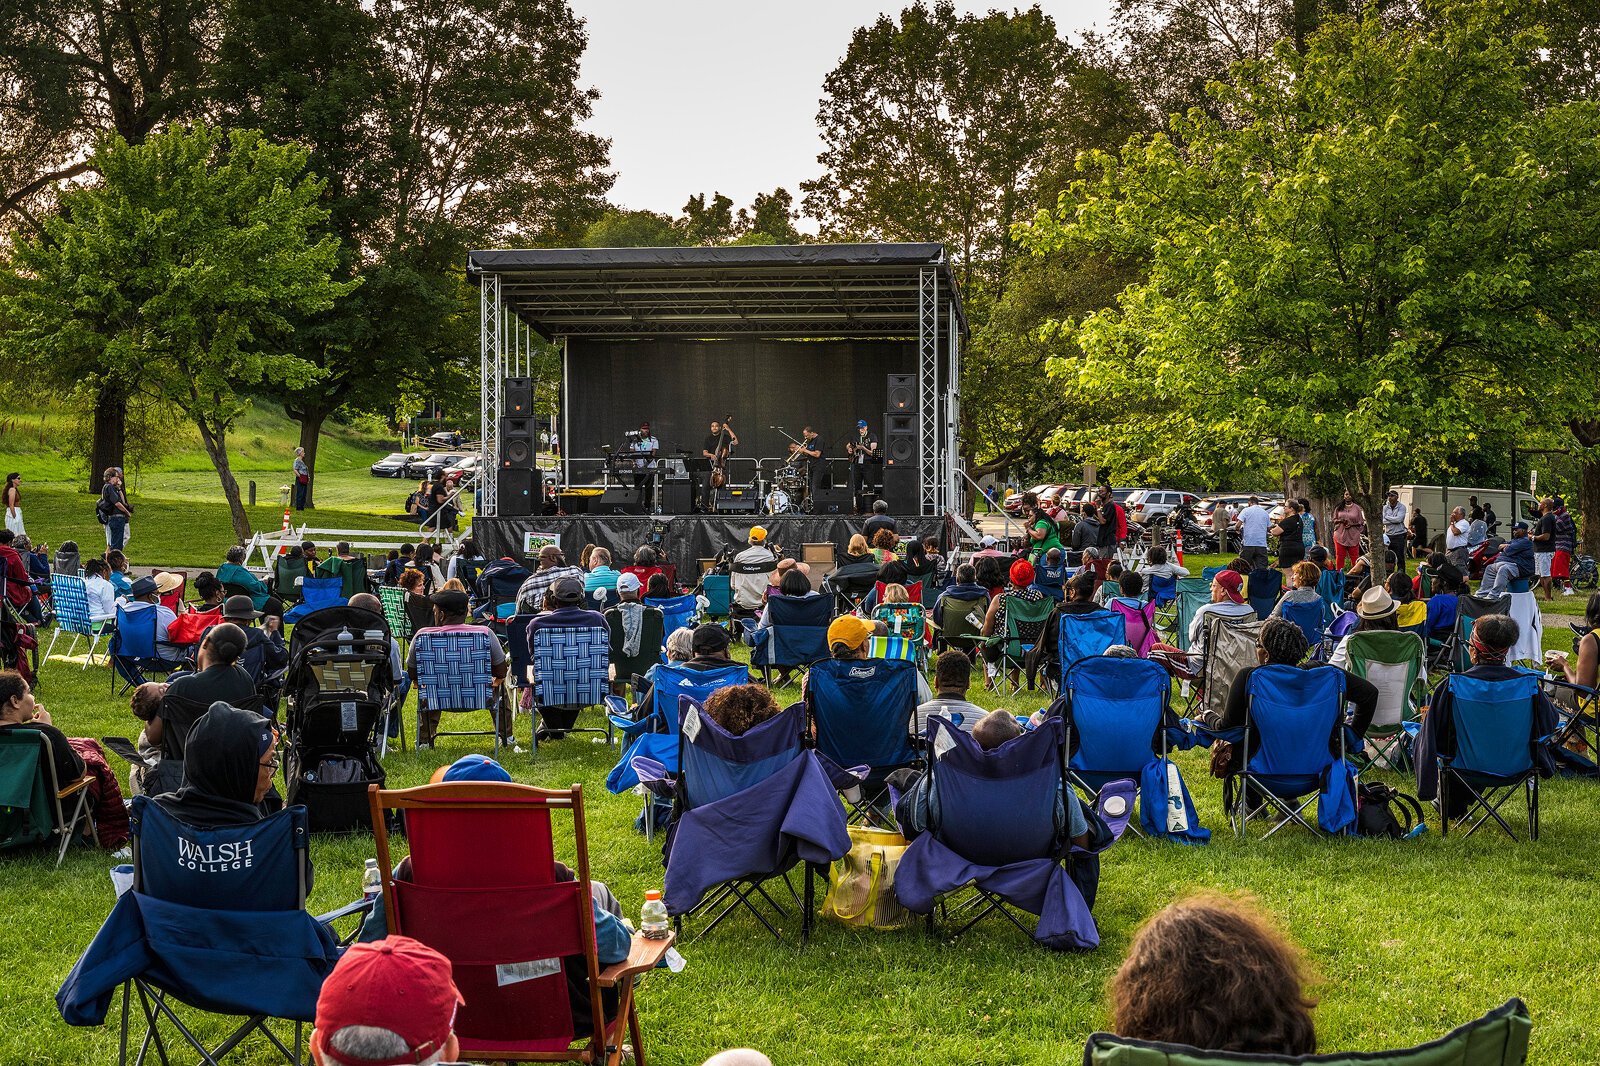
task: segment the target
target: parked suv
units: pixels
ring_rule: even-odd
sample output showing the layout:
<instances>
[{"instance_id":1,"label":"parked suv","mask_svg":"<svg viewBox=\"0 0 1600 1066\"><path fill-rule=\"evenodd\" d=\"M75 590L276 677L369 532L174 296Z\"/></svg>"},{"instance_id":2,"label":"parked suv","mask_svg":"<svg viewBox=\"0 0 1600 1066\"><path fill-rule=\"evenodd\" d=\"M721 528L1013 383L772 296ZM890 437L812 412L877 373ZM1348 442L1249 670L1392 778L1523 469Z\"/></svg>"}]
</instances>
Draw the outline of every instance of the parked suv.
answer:
<instances>
[{"instance_id":1,"label":"parked suv","mask_svg":"<svg viewBox=\"0 0 1600 1066\"><path fill-rule=\"evenodd\" d=\"M1169 513L1180 504L1194 505L1200 501L1196 494L1174 490L1140 489L1130 494L1124 504L1129 521L1143 525L1164 524Z\"/></svg>"}]
</instances>

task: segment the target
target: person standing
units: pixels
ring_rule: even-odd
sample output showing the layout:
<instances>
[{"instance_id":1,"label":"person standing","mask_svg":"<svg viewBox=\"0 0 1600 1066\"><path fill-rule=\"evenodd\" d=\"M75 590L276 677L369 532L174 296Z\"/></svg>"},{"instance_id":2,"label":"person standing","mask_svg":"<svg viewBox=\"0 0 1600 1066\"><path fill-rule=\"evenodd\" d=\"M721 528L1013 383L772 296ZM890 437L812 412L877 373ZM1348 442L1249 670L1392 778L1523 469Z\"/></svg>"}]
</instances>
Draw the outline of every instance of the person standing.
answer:
<instances>
[{"instance_id":1,"label":"person standing","mask_svg":"<svg viewBox=\"0 0 1600 1066\"><path fill-rule=\"evenodd\" d=\"M1385 543L1388 549L1394 553L1397 567L1402 574L1406 573L1407 515L1408 509L1404 503L1400 501L1398 491L1391 489L1386 496L1386 500L1381 509L1381 516Z\"/></svg>"},{"instance_id":2,"label":"person standing","mask_svg":"<svg viewBox=\"0 0 1600 1066\"><path fill-rule=\"evenodd\" d=\"M719 452L726 468L727 457L740 441L731 427L713 419L710 423L710 430L702 444L701 456L707 460L712 471L716 470ZM702 489L699 469L690 469L692 499L691 508L709 513L714 510L715 492L708 479L706 489Z\"/></svg>"},{"instance_id":3,"label":"person standing","mask_svg":"<svg viewBox=\"0 0 1600 1066\"><path fill-rule=\"evenodd\" d=\"M1412 506L1407 523L1407 530L1412 552L1422 558L1426 558L1429 553L1428 532L1428 520L1419 506Z\"/></svg>"},{"instance_id":4,"label":"person standing","mask_svg":"<svg viewBox=\"0 0 1600 1066\"><path fill-rule=\"evenodd\" d=\"M1333 541L1335 552L1335 568L1343 571L1347 560L1352 563L1360 556L1360 539L1366 524L1364 511L1354 500L1350 491L1344 491L1340 504L1333 516Z\"/></svg>"},{"instance_id":5,"label":"person standing","mask_svg":"<svg viewBox=\"0 0 1600 1066\"><path fill-rule=\"evenodd\" d=\"M650 422L642 422L630 448L634 456L634 485L639 504L647 514L651 509L655 477L658 464L659 440L652 434Z\"/></svg>"},{"instance_id":6,"label":"person standing","mask_svg":"<svg viewBox=\"0 0 1600 1066\"><path fill-rule=\"evenodd\" d=\"M1236 520L1241 530L1241 548L1239 557L1251 565L1251 569L1261 569L1269 567L1268 534L1272 524L1269 511L1261 505L1258 497L1250 496L1246 507L1239 513Z\"/></svg>"},{"instance_id":7,"label":"person standing","mask_svg":"<svg viewBox=\"0 0 1600 1066\"><path fill-rule=\"evenodd\" d=\"M305 448L297 447L294 453L293 469L294 475L294 506L296 510L304 510L309 486L310 469L305 460Z\"/></svg>"},{"instance_id":8,"label":"person standing","mask_svg":"<svg viewBox=\"0 0 1600 1066\"><path fill-rule=\"evenodd\" d=\"M1560 580L1564 597L1574 595L1575 591L1571 583L1571 565L1576 546L1576 526L1561 496L1552 497L1552 514L1555 520L1554 551L1552 562L1552 580Z\"/></svg>"},{"instance_id":9,"label":"person standing","mask_svg":"<svg viewBox=\"0 0 1600 1066\"><path fill-rule=\"evenodd\" d=\"M1286 580L1294 566L1304 560L1306 549L1303 534L1303 528L1298 501L1286 498L1282 517L1271 530L1279 539L1279 554L1278 567L1285 572Z\"/></svg>"},{"instance_id":10,"label":"person standing","mask_svg":"<svg viewBox=\"0 0 1600 1066\"><path fill-rule=\"evenodd\" d=\"M1464 575L1469 572L1468 550L1470 530L1470 524L1462 507L1456 506L1450 513L1445 535L1446 554L1450 562Z\"/></svg>"},{"instance_id":11,"label":"person standing","mask_svg":"<svg viewBox=\"0 0 1600 1066\"><path fill-rule=\"evenodd\" d=\"M809 424L802 429L802 441L798 443L791 441L789 447L791 462L807 462L808 499L813 509L826 472L825 451L820 435Z\"/></svg>"},{"instance_id":12,"label":"person standing","mask_svg":"<svg viewBox=\"0 0 1600 1066\"><path fill-rule=\"evenodd\" d=\"M1530 537L1534 545L1535 574L1548 602L1553 598L1553 586L1552 577L1556 535L1556 521L1552 499L1546 498L1539 502L1540 518Z\"/></svg>"},{"instance_id":13,"label":"person standing","mask_svg":"<svg viewBox=\"0 0 1600 1066\"><path fill-rule=\"evenodd\" d=\"M0 504L4 505L5 519L4 526L18 537L25 536L25 531L22 512L20 506L20 483L23 477L18 471L6 474L3 490L0 490Z\"/></svg>"},{"instance_id":14,"label":"person standing","mask_svg":"<svg viewBox=\"0 0 1600 1066\"><path fill-rule=\"evenodd\" d=\"M96 517L105 527L108 551L123 551L131 541L131 509L124 487L123 473L120 467L108 467L104 473L104 484L96 509Z\"/></svg>"},{"instance_id":15,"label":"person standing","mask_svg":"<svg viewBox=\"0 0 1600 1066\"><path fill-rule=\"evenodd\" d=\"M878 478L877 469L882 460L879 454L879 440L870 431L867 421L857 420L857 437L846 443L850 458L850 486L853 498L853 509L858 514L867 511L866 497L868 492L876 493Z\"/></svg>"}]
</instances>

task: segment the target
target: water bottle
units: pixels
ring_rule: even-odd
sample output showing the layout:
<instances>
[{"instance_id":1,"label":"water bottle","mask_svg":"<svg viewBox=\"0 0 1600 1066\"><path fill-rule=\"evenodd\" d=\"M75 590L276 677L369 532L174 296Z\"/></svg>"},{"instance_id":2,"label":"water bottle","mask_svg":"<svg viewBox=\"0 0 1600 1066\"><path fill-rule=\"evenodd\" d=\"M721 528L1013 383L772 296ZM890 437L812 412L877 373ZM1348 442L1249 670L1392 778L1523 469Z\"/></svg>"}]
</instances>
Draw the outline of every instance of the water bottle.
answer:
<instances>
[{"instance_id":1,"label":"water bottle","mask_svg":"<svg viewBox=\"0 0 1600 1066\"><path fill-rule=\"evenodd\" d=\"M365 866L362 877L362 891L363 899L369 901L377 899L381 895L382 885L381 875L376 858L367 858L365 862Z\"/></svg>"},{"instance_id":2,"label":"water bottle","mask_svg":"<svg viewBox=\"0 0 1600 1066\"><path fill-rule=\"evenodd\" d=\"M647 890L641 913L640 931L643 936L649 939L664 939L669 933L669 920L666 906L662 900L660 890Z\"/></svg>"},{"instance_id":3,"label":"water bottle","mask_svg":"<svg viewBox=\"0 0 1600 1066\"><path fill-rule=\"evenodd\" d=\"M354 638L352 633L347 627L341 629L337 637L339 642L337 650L339 655L344 656L349 656L353 654L353 646L352 642Z\"/></svg>"}]
</instances>

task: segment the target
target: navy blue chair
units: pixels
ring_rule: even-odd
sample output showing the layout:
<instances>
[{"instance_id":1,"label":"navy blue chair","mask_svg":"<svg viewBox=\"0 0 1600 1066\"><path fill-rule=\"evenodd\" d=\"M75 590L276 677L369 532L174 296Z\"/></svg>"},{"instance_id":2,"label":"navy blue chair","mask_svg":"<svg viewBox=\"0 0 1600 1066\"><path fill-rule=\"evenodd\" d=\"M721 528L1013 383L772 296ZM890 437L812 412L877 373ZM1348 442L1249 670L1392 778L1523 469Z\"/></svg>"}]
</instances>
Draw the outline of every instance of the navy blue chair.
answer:
<instances>
[{"instance_id":1,"label":"navy blue chair","mask_svg":"<svg viewBox=\"0 0 1600 1066\"><path fill-rule=\"evenodd\" d=\"M691 593L678 596L659 598L646 597L643 601L645 605L657 608L662 612L664 621L662 646L664 650L666 638L677 629L692 625L697 606L697 597Z\"/></svg>"},{"instance_id":2,"label":"navy blue chair","mask_svg":"<svg viewBox=\"0 0 1600 1066\"><path fill-rule=\"evenodd\" d=\"M1324 659L1332 652L1323 646L1326 633L1327 613L1324 603L1320 600L1309 602L1285 602L1280 609L1280 616L1296 625L1304 635L1313 654Z\"/></svg>"},{"instance_id":3,"label":"navy blue chair","mask_svg":"<svg viewBox=\"0 0 1600 1066\"><path fill-rule=\"evenodd\" d=\"M1324 797L1325 783L1339 784L1349 776L1344 759L1344 672L1328 667L1302 668L1273 663L1253 670L1247 682L1248 701L1243 736L1244 765L1230 784L1237 787L1232 813L1237 834L1244 839L1251 818L1278 813L1264 836L1269 837L1288 824L1297 824L1320 837L1319 825L1331 831L1343 831L1354 818L1352 796L1348 823L1330 807L1334 794ZM1313 802L1319 803L1318 825L1308 821L1304 814ZM1337 751L1332 750L1337 735Z\"/></svg>"},{"instance_id":4,"label":"navy blue chair","mask_svg":"<svg viewBox=\"0 0 1600 1066\"><path fill-rule=\"evenodd\" d=\"M879 807L886 777L894 770L916 764L920 758L910 731L917 704L915 661L883 659L845 660L828 659L815 665L807 677L805 705L816 748L855 815L868 824L884 828L893 827L892 817ZM859 766L868 768L864 779L846 772Z\"/></svg>"},{"instance_id":5,"label":"navy blue chair","mask_svg":"<svg viewBox=\"0 0 1600 1066\"><path fill-rule=\"evenodd\" d=\"M1258 619L1264 620L1269 617L1282 591L1282 575L1280 571L1268 568L1259 568L1251 571L1247 578L1248 601L1256 613Z\"/></svg>"},{"instance_id":6,"label":"navy blue chair","mask_svg":"<svg viewBox=\"0 0 1600 1066\"><path fill-rule=\"evenodd\" d=\"M1082 659L1103 655L1110 646L1127 643L1126 620L1122 615L1109 609L1102 609L1080 614L1058 614L1058 660L1062 676L1075 663Z\"/></svg>"},{"instance_id":7,"label":"navy blue chair","mask_svg":"<svg viewBox=\"0 0 1600 1066\"><path fill-rule=\"evenodd\" d=\"M1519 790L1526 796L1529 839L1538 839L1538 774L1534 756L1535 734L1533 702L1541 680L1538 674L1530 673L1498 681L1453 674L1446 679L1451 698L1455 754L1437 756L1439 810L1449 812L1449 793L1460 787L1469 796L1467 805L1460 817L1441 816L1441 833L1446 836L1453 823L1470 835L1491 819L1514 840L1517 835L1498 810Z\"/></svg>"},{"instance_id":8,"label":"navy blue chair","mask_svg":"<svg viewBox=\"0 0 1600 1066\"><path fill-rule=\"evenodd\" d=\"M135 601L117 608L115 628L108 649L112 665L111 684L114 694L126 693L133 685L143 682L145 672L169 673L181 667L181 663L163 658L158 654L156 640L156 604ZM123 680L122 688L116 688L119 677Z\"/></svg>"},{"instance_id":9,"label":"navy blue chair","mask_svg":"<svg viewBox=\"0 0 1600 1066\"><path fill-rule=\"evenodd\" d=\"M827 642L827 629L833 618L833 601L829 596L793 597L769 596L766 607L766 626L752 631L751 664L762 668L764 682L770 685L772 668L805 668L829 658L830 652Z\"/></svg>"}]
</instances>

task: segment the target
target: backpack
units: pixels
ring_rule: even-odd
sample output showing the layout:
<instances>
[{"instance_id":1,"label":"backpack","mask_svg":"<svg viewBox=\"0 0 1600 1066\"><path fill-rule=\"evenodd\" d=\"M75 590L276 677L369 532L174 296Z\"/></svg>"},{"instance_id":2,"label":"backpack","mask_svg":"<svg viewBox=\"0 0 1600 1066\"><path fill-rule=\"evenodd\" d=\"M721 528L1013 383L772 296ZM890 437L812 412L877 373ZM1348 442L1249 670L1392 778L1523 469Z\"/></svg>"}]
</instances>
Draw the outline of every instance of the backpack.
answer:
<instances>
[{"instance_id":1,"label":"backpack","mask_svg":"<svg viewBox=\"0 0 1600 1066\"><path fill-rule=\"evenodd\" d=\"M1382 783L1367 782L1359 784L1357 796L1357 833L1362 836L1400 838L1407 836L1414 828L1425 824L1420 803L1413 797Z\"/></svg>"},{"instance_id":2,"label":"backpack","mask_svg":"<svg viewBox=\"0 0 1600 1066\"><path fill-rule=\"evenodd\" d=\"M1128 533L1128 529L1125 508L1120 504L1114 504L1117 533L1117 538L1119 542L1126 540Z\"/></svg>"}]
</instances>

